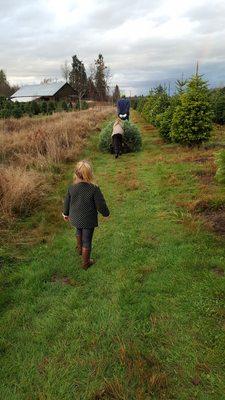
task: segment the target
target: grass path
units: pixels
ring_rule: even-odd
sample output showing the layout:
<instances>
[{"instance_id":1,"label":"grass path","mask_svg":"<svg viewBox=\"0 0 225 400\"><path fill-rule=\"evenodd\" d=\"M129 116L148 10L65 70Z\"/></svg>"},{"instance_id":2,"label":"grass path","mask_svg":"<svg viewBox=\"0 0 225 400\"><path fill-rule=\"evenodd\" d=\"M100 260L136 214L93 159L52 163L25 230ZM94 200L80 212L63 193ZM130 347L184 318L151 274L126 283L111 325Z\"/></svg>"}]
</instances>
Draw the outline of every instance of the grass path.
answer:
<instances>
[{"instance_id":1,"label":"grass path","mask_svg":"<svg viewBox=\"0 0 225 400\"><path fill-rule=\"evenodd\" d=\"M2 298L3 313L1 327L1 348L2 362L0 398L6 400L99 400L107 399L128 400L171 399L184 400L225 400L225 296L224 277L217 275L213 272L215 267L224 268L225 257L224 242L205 229L200 221L178 205L179 201L191 202L199 192L199 185L193 171L201 167L181 160L187 151L173 145L164 145L159 142L157 132L145 124L137 114L133 112L133 120L141 126L143 137L143 151L137 154L124 155L116 161L111 155L98 153L98 135L92 136L84 156L92 159L99 184L105 195L111 211L111 219L107 222L100 218L100 226L95 232L93 255L98 262L87 273L80 269L80 261L74 250L73 231L60 220L61 227L50 243L45 243L30 249L26 261L3 272L5 288ZM65 187L65 182L57 190L56 196L64 197ZM68 170L68 180L71 174Z\"/></svg>"}]
</instances>

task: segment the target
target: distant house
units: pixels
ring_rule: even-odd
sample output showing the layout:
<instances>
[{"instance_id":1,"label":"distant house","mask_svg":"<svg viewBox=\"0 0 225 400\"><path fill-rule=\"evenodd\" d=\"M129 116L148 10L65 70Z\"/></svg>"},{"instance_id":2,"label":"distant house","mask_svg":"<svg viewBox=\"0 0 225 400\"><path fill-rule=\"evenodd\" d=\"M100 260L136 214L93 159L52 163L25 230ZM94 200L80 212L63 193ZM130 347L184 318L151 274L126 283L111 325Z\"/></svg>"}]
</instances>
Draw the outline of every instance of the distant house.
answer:
<instances>
[{"instance_id":1,"label":"distant house","mask_svg":"<svg viewBox=\"0 0 225 400\"><path fill-rule=\"evenodd\" d=\"M67 83L63 82L55 82L53 83L47 83L32 85L27 85L22 87L13 94L10 98L14 103L15 101L22 102L28 102L33 101L44 100L48 101L51 100L55 101L62 100L69 100L77 98L76 93L72 86Z\"/></svg>"}]
</instances>

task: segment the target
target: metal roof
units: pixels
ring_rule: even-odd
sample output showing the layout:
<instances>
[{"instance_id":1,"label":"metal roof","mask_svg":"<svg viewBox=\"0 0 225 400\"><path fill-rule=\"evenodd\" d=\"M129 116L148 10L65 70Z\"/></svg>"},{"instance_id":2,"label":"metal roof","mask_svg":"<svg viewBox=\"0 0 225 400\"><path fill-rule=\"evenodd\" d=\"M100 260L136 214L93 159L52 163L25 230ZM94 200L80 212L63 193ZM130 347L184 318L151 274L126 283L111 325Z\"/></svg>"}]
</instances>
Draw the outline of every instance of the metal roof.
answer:
<instances>
[{"instance_id":1,"label":"metal roof","mask_svg":"<svg viewBox=\"0 0 225 400\"><path fill-rule=\"evenodd\" d=\"M40 98L40 96L33 96L31 97L27 96L25 97L11 97L12 102L28 102L36 100Z\"/></svg>"},{"instance_id":2,"label":"metal roof","mask_svg":"<svg viewBox=\"0 0 225 400\"><path fill-rule=\"evenodd\" d=\"M11 98L20 97L34 97L49 96L53 96L60 89L65 85L65 82L55 82L53 83L41 84L31 85L27 85L22 87L14 93L11 97Z\"/></svg>"}]
</instances>

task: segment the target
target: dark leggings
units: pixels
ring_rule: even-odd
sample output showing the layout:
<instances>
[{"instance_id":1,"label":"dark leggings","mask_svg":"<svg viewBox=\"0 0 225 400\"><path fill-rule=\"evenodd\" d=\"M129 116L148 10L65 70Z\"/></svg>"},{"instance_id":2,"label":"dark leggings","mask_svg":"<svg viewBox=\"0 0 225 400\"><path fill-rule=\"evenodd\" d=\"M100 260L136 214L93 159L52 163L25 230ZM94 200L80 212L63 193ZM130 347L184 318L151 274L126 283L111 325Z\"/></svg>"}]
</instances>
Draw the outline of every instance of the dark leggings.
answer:
<instances>
[{"instance_id":1,"label":"dark leggings","mask_svg":"<svg viewBox=\"0 0 225 400\"><path fill-rule=\"evenodd\" d=\"M113 137L113 141L114 153L118 155L119 154L121 153L122 149L122 135L120 134L114 134Z\"/></svg>"},{"instance_id":2,"label":"dark leggings","mask_svg":"<svg viewBox=\"0 0 225 400\"><path fill-rule=\"evenodd\" d=\"M94 228L76 228L76 235L82 237L82 247L88 248L91 252L92 243L92 239L94 231Z\"/></svg>"}]
</instances>

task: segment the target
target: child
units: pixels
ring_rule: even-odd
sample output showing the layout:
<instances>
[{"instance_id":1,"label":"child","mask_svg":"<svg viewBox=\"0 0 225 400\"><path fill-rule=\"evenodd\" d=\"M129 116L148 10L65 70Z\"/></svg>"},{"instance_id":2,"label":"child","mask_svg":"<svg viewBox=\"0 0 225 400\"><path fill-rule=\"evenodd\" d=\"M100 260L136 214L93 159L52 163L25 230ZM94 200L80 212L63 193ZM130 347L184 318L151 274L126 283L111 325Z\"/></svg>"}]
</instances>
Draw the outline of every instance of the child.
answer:
<instances>
[{"instance_id":1,"label":"child","mask_svg":"<svg viewBox=\"0 0 225 400\"><path fill-rule=\"evenodd\" d=\"M94 179L91 164L87 161L84 160L77 163L75 170L74 180L74 184L69 186L67 194L65 198L63 217L65 221L70 220L72 226L76 227L76 236L78 253L82 256L83 262L81 267L86 270L95 262L90 258L92 239L94 230L98 225L98 211L105 217L108 217L110 213L102 193L99 187L93 183Z\"/></svg>"},{"instance_id":2,"label":"child","mask_svg":"<svg viewBox=\"0 0 225 400\"><path fill-rule=\"evenodd\" d=\"M119 154L121 155L122 153L122 142L124 131L122 123L123 122L119 119L121 118L117 118L113 126L113 131L111 136L112 136L114 152L115 152L115 158L118 158Z\"/></svg>"}]
</instances>

